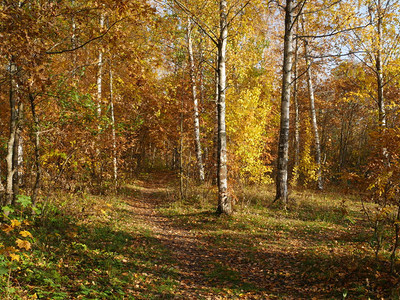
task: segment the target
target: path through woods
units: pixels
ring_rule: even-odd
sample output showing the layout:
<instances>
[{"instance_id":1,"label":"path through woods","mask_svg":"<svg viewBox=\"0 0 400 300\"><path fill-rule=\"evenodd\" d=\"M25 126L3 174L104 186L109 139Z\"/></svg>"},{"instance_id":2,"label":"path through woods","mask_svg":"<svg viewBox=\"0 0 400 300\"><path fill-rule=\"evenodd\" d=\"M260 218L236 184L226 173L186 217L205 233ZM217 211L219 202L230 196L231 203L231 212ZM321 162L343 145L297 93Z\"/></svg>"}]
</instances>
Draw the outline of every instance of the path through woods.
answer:
<instances>
[{"instance_id":1,"label":"path through woods","mask_svg":"<svg viewBox=\"0 0 400 300\"><path fill-rule=\"evenodd\" d=\"M170 173L157 173L131 188L135 191L129 201L130 213L135 222L142 224L170 255L171 259L166 262L177 274L176 281L178 286L174 292L160 298L197 299L301 299L339 297L359 281L365 280L363 272L364 257L355 257L348 249L341 249L334 246L338 242L351 239L352 234L338 226L324 224L326 228L316 229L306 226L301 231L295 231L299 224L294 223L292 228L287 228L287 220L282 219L282 230L276 230L276 224L265 224L260 226L264 232L254 231L242 224L243 230L236 230L235 217L218 217L210 210L188 213L172 214L162 208L171 206L171 192L168 188L172 178ZM323 242L332 243L333 247L321 246ZM254 216L249 215L249 224Z\"/></svg>"}]
</instances>

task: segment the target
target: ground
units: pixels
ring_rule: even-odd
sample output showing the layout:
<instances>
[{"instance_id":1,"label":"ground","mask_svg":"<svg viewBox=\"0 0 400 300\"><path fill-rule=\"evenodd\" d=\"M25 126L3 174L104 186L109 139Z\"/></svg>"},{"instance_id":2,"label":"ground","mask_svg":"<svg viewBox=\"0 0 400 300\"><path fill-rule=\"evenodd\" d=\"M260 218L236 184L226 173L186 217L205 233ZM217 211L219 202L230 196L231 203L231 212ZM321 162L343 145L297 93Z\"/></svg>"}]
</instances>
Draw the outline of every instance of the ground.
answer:
<instances>
[{"instance_id":1,"label":"ground","mask_svg":"<svg viewBox=\"0 0 400 300\"><path fill-rule=\"evenodd\" d=\"M307 191L292 192L291 198L295 200L288 211L267 207L272 201L272 194L263 187L254 187L238 193L234 216L218 216L215 212L216 207L213 186L203 186L187 191L186 201L179 200L176 195L176 178L171 172L143 173L140 178L125 185L117 195L102 196L74 195L57 197L64 200L47 206L42 218L37 218L31 229L34 237L33 249L29 259L25 260L24 265L11 272L9 283L2 289L5 299L32 299L36 297L42 299L337 299L398 298L397 290L398 278L387 273L387 264L383 261L376 263L371 246L371 231L363 217L360 197L331 193L320 194Z\"/></svg>"}]
</instances>

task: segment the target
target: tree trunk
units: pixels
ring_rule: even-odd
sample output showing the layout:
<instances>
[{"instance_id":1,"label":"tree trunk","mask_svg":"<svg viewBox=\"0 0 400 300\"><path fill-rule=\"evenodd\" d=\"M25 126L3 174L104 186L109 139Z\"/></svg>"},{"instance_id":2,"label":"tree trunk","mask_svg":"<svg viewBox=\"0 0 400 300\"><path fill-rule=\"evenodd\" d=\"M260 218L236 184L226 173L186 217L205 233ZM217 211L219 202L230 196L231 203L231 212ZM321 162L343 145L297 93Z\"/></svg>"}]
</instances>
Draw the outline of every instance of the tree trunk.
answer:
<instances>
[{"instance_id":1,"label":"tree trunk","mask_svg":"<svg viewBox=\"0 0 400 300\"><path fill-rule=\"evenodd\" d=\"M226 131L225 111L226 109L225 99L226 95L226 54L228 30L227 15L227 0L220 0L220 35L218 41L218 81L219 85L218 90L218 161L218 207L217 212L223 214L232 214L232 205L231 200L228 194L227 171L227 154Z\"/></svg>"},{"instance_id":2,"label":"tree trunk","mask_svg":"<svg viewBox=\"0 0 400 300\"><path fill-rule=\"evenodd\" d=\"M185 197L184 192L184 175L183 154L183 135L184 109L184 99L182 95L181 98L181 107L180 120L180 124L179 128L180 130L179 151L179 176L180 182L180 200L183 201Z\"/></svg>"},{"instance_id":3,"label":"tree trunk","mask_svg":"<svg viewBox=\"0 0 400 300\"><path fill-rule=\"evenodd\" d=\"M23 113L23 103L19 101L17 105L16 116L17 122L16 126L14 142L13 147L12 161L14 173L13 180L13 204L14 204L16 197L19 193L19 189L22 178L22 160L23 162L22 153L23 141L21 135L21 121Z\"/></svg>"},{"instance_id":4,"label":"tree trunk","mask_svg":"<svg viewBox=\"0 0 400 300\"><path fill-rule=\"evenodd\" d=\"M36 112L36 106L35 108L34 98L32 94L29 94L29 96L31 111L34 124L34 142L35 162L36 172L35 181L31 196L32 204L34 207L37 201L37 198L40 187L42 168L41 170L40 151L40 128L39 119Z\"/></svg>"},{"instance_id":5,"label":"tree trunk","mask_svg":"<svg viewBox=\"0 0 400 300\"><path fill-rule=\"evenodd\" d=\"M103 52L100 45L98 57L98 63L97 82L97 116L100 117L101 115L102 110L101 106L102 100L102 78L103 58ZM103 12L100 17L100 27L101 31L103 30L105 18Z\"/></svg>"},{"instance_id":6,"label":"tree trunk","mask_svg":"<svg viewBox=\"0 0 400 300\"><path fill-rule=\"evenodd\" d=\"M321 165L321 156L320 141L318 129L317 119L315 107L315 100L313 83L312 79L311 64L312 64L308 56L309 52L308 51L308 45L306 40L304 43L304 50L306 62L307 74L307 81L309 93L310 107L310 113L312 124L314 136L315 156L317 167L317 188L322 191L323 187L322 174Z\"/></svg>"},{"instance_id":7,"label":"tree trunk","mask_svg":"<svg viewBox=\"0 0 400 300\"><path fill-rule=\"evenodd\" d=\"M12 205L15 197L14 192L14 175L16 171L14 167L14 147L16 139L18 124L17 108L17 104L14 87L15 83L14 76L16 71L16 67L11 58L9 68L10 76L10 80L9 84L10 88L9 93L10 115L10 130L9 137L7 145L7 153L6 157L7 169L6 188L6 192L5 205Z\"/></svg>"},{"instance_id":8,"label":"tree trunk","mask_svg":"<svg viewBox=\"0 0 400 300\"><path fill-rule=\"evenodd\" d=\"M197 93L197 89L195 77L195 67L194 62L192 41L191 34L192 34L191 21L190 16L188 19L187 37L189 60L190 77L192 89L192 95L194 111L194 126L195 144L195 148L197 160L198 167L199 177L200 182L203 182L205 178L204 171L204 167L202 157L202 152L200 136L200 128L199 113Z\"/></svg>"},{"instance_id":9,"label":"tree trunk","mask_svg":"<svg viewBox=\"0 0 400 300\"><path fill-rule=\"evenodd\" d=\"M298 86L297 81L298 71L297 73L298 57L298 39L296 39L295 46L294 60L293 83L294 84L293 91L294 113L295 113L294 144L294 159L293 178L292 185L296 185L299 172L298 167L299 169L300 149L300 117L299 113L298 92L297 88Z\"/></svg>"},{"instance_id":10,"label":"tree trunk","mask_svg":"<svg viewBox=\"0 0 400 300\"><path fill-rule=\"evenodd\" d=\"M110 61L109 79L110 83L110 109L111 119L112 141L112 151L113 171L113 175L115 190L117 187L118 171L117 160L117 156L116 137L115 124L114 103L114 97L113 80L112 61Z\"/></svg>"},{"instance_id":11,"label":"tree trunk","mask_svg":"<svg viewBox=\"0 0 400 300\"><path fill-rule=\"evenodd\" d=\"M378 0L378 8L377 6L378 14L377 30L378 36L377 40L376 63L376 74L378 93L379 118L379 125L382 129L386 127L386 113L384 95L383 69L382 56L382 17L383 19L382 13L381 0Z\"/></svg>"},{"instance_id":12,"label":"tree trunk","mask_svg":"<svg viewBox=\"0 0 400 300\"><path fill-rule=\"evenodd\" d=\"M283 72L282 84L281 105L280 130L278 152L277 178L276 183L276 194L275 201L283 202L282 203L285 209L287 207L288 197L288 162L289 136L290 114L290 99L291 85L292 71L293 49L293 0L287 0L285 8L285 33L284 37Z\"/></svg>"},{"instance_id":13,"label":"tree trunk","mask_svg":"<svg viewBox=\"0 0 400 300\"><path fill-rule=\"evenodd\" d=\"M76 30L76 26L75 13L73 12L71 19L71 39L72 49L75 49L77 46ZM76 51L73 51L72 53L73 67L72 75L73 81L73 85L76 87L78 81L77 78L77 55ZM71 7L74 8L75 4L75 0L71 0Z\"/></svg>"},{"instance_id":14,"label":"tree trunk","mask_svg":"<svg viewBox=\"0 0 400 300\"><path fill-rule=\"evenodd\" d=\"M214 165L213 165L216 176L214 177L213 175L213 184L217 184L217 186L219 186L218 181L218 173L219 149L219 134L218 130L219 118L219 112L218 108L219 98L219 84L218 63L218 56L217 54L216 61L217 61L215 75L215 107L214 118L215 116L214 134L213 138L214 152L213 159Z\"/></svg>"}]
</instances>

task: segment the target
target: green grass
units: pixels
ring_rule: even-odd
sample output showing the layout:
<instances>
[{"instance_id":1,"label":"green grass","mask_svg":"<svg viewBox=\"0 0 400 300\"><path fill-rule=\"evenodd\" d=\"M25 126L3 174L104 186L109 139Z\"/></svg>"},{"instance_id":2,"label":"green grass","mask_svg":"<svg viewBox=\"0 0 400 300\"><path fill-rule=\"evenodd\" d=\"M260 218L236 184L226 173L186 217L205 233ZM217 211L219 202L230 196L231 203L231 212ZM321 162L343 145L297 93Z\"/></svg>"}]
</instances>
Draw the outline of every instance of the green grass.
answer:
<instances>
[{"instance_id":1,"label":"green grass","mask_svg":"<svg viewBox=\"0 0 400 300\"><path fill-rule=\"evenodd\" d=\"M273 188L269 186L254 186L243 188L236 194L235 214L231 216L220 216L215 213L217 203L215 189L207 185L187 189L188 198L181 201L174 193L174 188L165 178L162 185L154 185L159 179L156 175L149 174L123 187L118 195L101 196L57 194L47 207L43 216L36 217L30 227L34 242L28 256L10 274L0 275L0 299L32 299L36 296L42 299L183 299L191 298L246 299L340 299L347 293L347 299L388 298L399 293L396 287L397 278L387 273L387 263L376 264L370 243L371 231L362 213L362 205L357 197L335 193L318 193L311 191L292 191L291 196L292 201L287 211L271 206L273 198ZM149 211L149 207L154 207L160 218L155 225L147 221L153 217L140 214ZM158 226L165 230L159 239L153 226ZM189 240L175 241L181 237L189 236Z\"/></svg>"},{"instance_id":2,"label":"green grass","mask_svg":"<svg viewBox=\"0 0 400 300\"><path fill-rule=\"evenodd\" d=\"M126 201L125 197L98 197L86 195L75 200L73 204L66 204L61 197L55 202L51 213L42 217L37 217L30 231L36 240L29 259L22 265L23 269L14 271L11 275L12 285L17 287L15 292L9 295L10 299L23 299L35 295L40 299L148 299L171 298L178 286L177 273L173 265L173 259L170 254L153 235L151 231L130 219L128 212L123 210ZM3 285L0 295L4 300L8 289Z\"/></svg>"}]
</instances>

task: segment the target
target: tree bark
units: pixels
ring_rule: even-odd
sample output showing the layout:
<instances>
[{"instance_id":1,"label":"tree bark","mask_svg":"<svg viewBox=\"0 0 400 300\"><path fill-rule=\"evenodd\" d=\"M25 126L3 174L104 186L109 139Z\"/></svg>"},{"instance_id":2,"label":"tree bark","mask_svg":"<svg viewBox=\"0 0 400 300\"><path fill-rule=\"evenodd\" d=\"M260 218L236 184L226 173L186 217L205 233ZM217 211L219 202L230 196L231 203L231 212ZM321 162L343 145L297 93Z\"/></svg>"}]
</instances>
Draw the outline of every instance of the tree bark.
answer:
<instances>
[{"instance_id":1,"label":"tree bark","mask_svg":"<svg viewBox=\"0 0 400 300\"><path fill-rule=\"evenodd\" d=\"M99 51L98 58L97 87L97 116L100 117L101 115L102 110L101 106L102 100L102 79L103 59L103 52L100 45ZM103 30L105 18L104 14L102 13L100 17L100 27L101 31Z\"/></svg>"},{"instance_id":2,"label":"tree bark","mask_svg":"<svg viewBox=\"0 0 400 300\"><path fill-rule=\"evenodd\" d=\"M31 195L32 205L35 206L40 187L42 170L41 168L40 153L40 125L38 116L36 112L36 107L34 102L34 98L32 94L29 94L29 98L32 116L34 124L34 142L35 162L36 172L35 181Z\"/></svg>"},{"instance_id":3,"label":"tree bark","mask_svg":"<svg viewBox=\"0 0 400 300\"><path fill-rule=\"evenodd\" d=\"M112 150L113 172L113 176L115 189L117 188L118 182L118 173L117 156L116 137L115 124L114 103L114 97L113 80L112 61L110 61L109 79L110 89L110 108L111 120L112 142Z\"/></svg>"},{"instance_id":4,"label":"tree bark","mask_svg":"<svg viewBox=\"0 0 400 300\"><path fill-rule=\"evenodd\" d=\"M192 95L194 111L194 127L195 143L195 147L198 169L200 182L203 182L205 178L203 161L202 158L202 150L200 136L200 130L199 111L198 104L197 89L195 77L195 69L193 53L192 37L192 30L191 26L192 26L190 17L188 17L187 39L188 47L189 61L190 77L192 89Z\"/></svg>"},{"instance_id":5,"label":"tree bark","mask_svg":"<svg viewBox=\"0 0 400 300\"><path fill-rule=\"evenodd\" d=\"M299 111L298 92L297 88L298 86L297 81L297 77L298 71L297 73L298 57L298 39L296 39L295 45L294 60L293 83L294 84L293 91L293 97L295 118L294 139L294 161L293 176L294 180L293 180L292 184L296 185L299 169L298 171L299 166L300 154L300 118Z\"/></svg>"},{"instance_id":6,"label":"tree bark","mask_svg":"<svg viewBox=\"0 0 400 300\"><path fill-rule=\"evenodd\" d=\"M317 187L319 190L323 190L322 172L321 163L321 155L320 140L319 136L317 119L315 107L315 103L314 88L312 79L311 64L312 64L308 56L309 55L308 48L308 44L306 40L304 43L304 50L306 63L307 73L307 83L309 92L310 108L310 113L313 130L314 137L315 155L315 159L317 166Z\"/></svg>"},{"instance_id":7,"label":"tree bark","mask_svg":"<svg viewBox=\"0 0 400 300\"><path fill-rule=\"evenodd\" d=\"M290 97L292 72L293 50L293 0L287 0L285 8L285 32L284 37L283 70L281 104L280 129L279 139L278 154L277 176L276 185L276 194L275 201L282 202L284 208L287 208L288 196L288 159L289 155L288 151L289 147L289 136L290 114Z\"/></svg>"},{"instance_id":8,"label":"tree bark","mask_svg":"<svg viewBox=\"0 0 400 300\"><path fill-rule=\"evenodd\" d=\"M379 118L379 125L382 129L386 127L386 113L384 95L383 69L382 56L382 20L383 18L382 13L381 0L378 0L377 6L378 17L377 26L377 30L378 36L377 40L376 63L376 74L378 93Z\"/></svg>"},{"instance_id":9,"label":"tree bark","mask_svg":"<svg viewBox=\"0 0 400 300\"><path fill-rule=\"evenodd\" d=\"M225 101L226 95L226 54L228 30L227 15L227 0L220 0L220 35L218 41L218 103L217 102L218 108L218 207L217 212L221 214L232 214L232 205L231 200L228 194L227 169L227 154L226 131L225 111L226 107Z\"/></svg>"},{"instance_id":10,"label":"tree bark","mask_svg":"<svg viewBox=\"0 0 400 300\"><path fill-rule=\"evenodd\" d=\"M15 83L14 77L16 72L16 67L11 58L9 66L10 77L9 84L10 91L9 89L10 118L10 130L9 137L7 145L7 152L6 159L7 167L6 190L5 205L9 205L13 204L14 199L16 195L14 193L14 177L16 170L14 167L14 147L16 139L18 124L17 105L16 94L14 89Z\"/></svg>"},{"instance_id":11,"label":"tree bark","mask_svg":"<svg viewBox=\"0 0 400 300\"><path fill-rule=\"evenodd\" d=\"M23 114L23 102L17 101L20 103L16 103L17 107L16 112L16 116L17 122L16 126L14 142L13 147L12 161L14 173L13 180L13 204L15 203L16 197L19 193L19 189L22 178L22 169L23 156L22 158L23 152L22 148L23 146L23 141L21 135L21 122Z\"/></svg>"}]
</instances>

